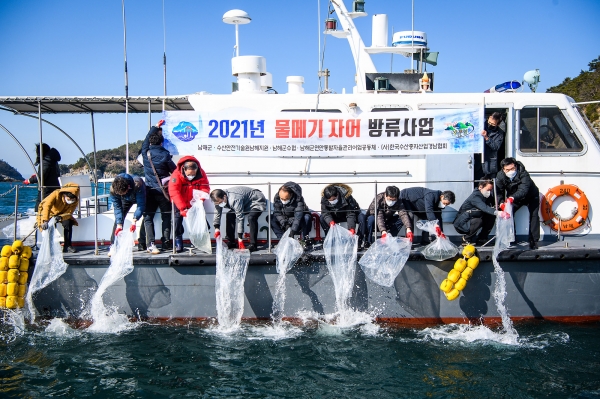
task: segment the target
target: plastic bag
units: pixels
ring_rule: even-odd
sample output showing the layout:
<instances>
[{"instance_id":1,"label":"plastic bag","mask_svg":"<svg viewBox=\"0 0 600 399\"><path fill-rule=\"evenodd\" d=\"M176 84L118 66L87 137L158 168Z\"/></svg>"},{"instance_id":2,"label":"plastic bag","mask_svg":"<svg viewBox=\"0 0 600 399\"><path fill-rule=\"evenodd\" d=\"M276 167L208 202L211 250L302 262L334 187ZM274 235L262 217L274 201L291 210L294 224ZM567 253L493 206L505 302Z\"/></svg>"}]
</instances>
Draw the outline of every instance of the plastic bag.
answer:
<instances>
[{"instance_id":1,"label":"plastic bag","mask_svg":"<svg viewBox=\"0 0 600 399\"><path fill-rule=\"evenodd\" d=\"M302 245L295 239L288 236L292 233L290 228L283 235L274 251L273 251L276 256L276 267L278 274L287 273L304 252Z\"/></svg>"},{"instance_id":2,"label":"plastic bag","mask_svg":"<svg viewBox=\"0 0 600 399\"><path fill-rule=\"evenodd\" d=\"M405 238L395 237L388 234L385 239L377 239L362 257L359 263L363 270L366 276L378 284L383 286L390 287L392 286L396 278L403 268L409 257L412 244L410 240Z\"/></svg>"},{"instance_id":3,"label":"plastic bag","mask_svg":"<svg viewBox=\"0 0 600 399\"><path fill-rule=\"evenodd\" d=\"M215 286L217 313L217 317L220 328L226 331L236 329L240 324L244 308L244 283L251 253L247 250L229 250L223 248L222 237L216 237L216 265Z\"/></svg>"},{"instance_id":4,"label":"plastic bag","mask_svg":"<svg viewBox=\"0 0 600 399\"><path fill-rule=\"evenodd\" d=\"M421 252L427 260L442 261L454 257L459 251L457 247L446 237L437 237L434 241L423 249L422 248ZM415 225L420 229L428 232L431 234L436 234L436 228L438 225L438 221L425 221L419 220Z\"/></svg>"},{"instance_id":5,"label":"plastic bag","mask_svg":"<svg viewBox=\"0 0 600 399\"><path fill-rule=\"evenodd\" d=\"M55 226L55 218L51 218L48 224L48 229L41 232L42 240L31 279L26 300L31 322L35 321L36 311L33 302L33 295L47 286L57 279L67 270L68 264L64 262L62 251L59 240L59 234Z\"/></svg>"},{"instance_id":6,"label":"plastic bag","mask_svg":"<svg viewBox=\"0 0 600 399\"><path fill-rule=\"evenodd\" d=\"M335 223L330 229L323 243L323 247L328 270L334 283L337 311L342 312L349 309L349 300L353 291L357 253L358 239L356 235L353 235L346 229Z\"/></svg>"},{"instance_id":7,"label":"plastic bag","mask_svg":"<svg viewBox=\"0 0 600 399\"><path fill-rule=\"evenodd\" d=\"M495 242L494 251L498 250L498 253L509 247L511 242L515 241L514 227L513 210L513 206L510 202L506 202L505 205L504 212L510 216L510 218L502 218L499 211L499 215L497 216L496 225L496 237Z\"/></svg>"},{"instance_id":8,"label":"plastic bag","mask_svg":"<svg viewBox=\"0 0 600 399\"><path fill-rule=\"evenodd\" d=\"M193 192L192 207L188 210L187 215L184 219L185 228L188 233L191 243L199 250L206 253L211 254L212 252L210 237L210 232L206 222L206 213L204 207L204 202L200 199L204 198L208 198L207 194L200 190L194 190Z\"/></svg>"}]
</instances>

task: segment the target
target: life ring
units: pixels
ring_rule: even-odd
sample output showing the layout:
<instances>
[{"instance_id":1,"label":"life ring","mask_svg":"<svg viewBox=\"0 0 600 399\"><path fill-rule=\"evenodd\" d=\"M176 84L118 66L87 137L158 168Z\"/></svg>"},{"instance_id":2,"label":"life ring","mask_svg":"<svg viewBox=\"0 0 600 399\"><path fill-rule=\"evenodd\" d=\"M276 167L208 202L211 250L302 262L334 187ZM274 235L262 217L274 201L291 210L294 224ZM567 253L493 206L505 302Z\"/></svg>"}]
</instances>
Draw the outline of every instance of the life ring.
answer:
<instances>
[{"instance_id":1,"label":"life ring","mask_svg":"<svg viewBox=\"0 0 600 399\"><path fill-rule=\"evenodd\" d=\"M563 184L552 188L547 192L541 204L541 212L543 223L547 225L552 229L556 231L566 232L574 230L584 224L588 216L589 210L589 202L584 192L574 185ZM560 219L554 213L552 209L554 202L559 196L567 195L573 198L577 204L577 208L569 219Z\"/></svg>"}]
</instances>

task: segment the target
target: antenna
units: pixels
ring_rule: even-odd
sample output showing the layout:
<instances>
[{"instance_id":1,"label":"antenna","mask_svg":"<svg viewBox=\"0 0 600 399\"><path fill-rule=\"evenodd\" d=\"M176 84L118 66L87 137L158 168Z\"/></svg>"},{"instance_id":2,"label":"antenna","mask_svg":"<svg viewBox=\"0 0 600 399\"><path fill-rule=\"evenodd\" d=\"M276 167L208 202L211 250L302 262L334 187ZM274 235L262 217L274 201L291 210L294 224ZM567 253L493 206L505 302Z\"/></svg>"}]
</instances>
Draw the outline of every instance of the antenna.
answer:
<instances>
[{"instance_id":1,"label":"antenna","mask_svg":"<svg viewBox=\"0 0 600 399\"><path fill-rule=\"evenodd\" d=\"M163 85L163 96L166 97L167 93L167 72L166 43L166 34L165 13L164 0L162 2L163 31L163 80L164 84ZM162 103L162 108L163 114L165 111L165 98L163 98Z\"/></svg>"},{"instance_id":2,"label":"antenna","mask_svg":"<svg viewBox=\"0 0 600 399\"><path fill-rule=\"evenodd\" d=\"M124 32L124 62L125 84L125 97L126 101L125 105L126 111L126 159L125 161L126 173L129 174L129 141L128 118L128 78L127 61L126 38L126 27L125 4L125 0L122 0L122 12Z\"/></svg>"},{"instance_id":3,"label":"antenna","mask_svg":"<svg viewBox=\"0 0 600 399\"><path fill-rule=\"evenodd\" d=\"M239 57L239 25L251 23L251 19L249 15L245 11L237 9L228 11L224 14L222 19L224 23L231 24L235 25L236 39L235 49L236 51L236 57Z\"/></svg>"}]
</instances>

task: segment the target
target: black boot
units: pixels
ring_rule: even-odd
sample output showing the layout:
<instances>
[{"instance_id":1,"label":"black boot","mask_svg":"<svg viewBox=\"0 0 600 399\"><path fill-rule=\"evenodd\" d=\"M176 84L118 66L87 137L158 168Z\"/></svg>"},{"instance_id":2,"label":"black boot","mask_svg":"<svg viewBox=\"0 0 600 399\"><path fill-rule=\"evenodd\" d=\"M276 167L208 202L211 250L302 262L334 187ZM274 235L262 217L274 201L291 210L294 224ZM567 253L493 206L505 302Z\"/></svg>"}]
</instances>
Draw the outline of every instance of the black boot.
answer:
<instances>
[{"instance_id":1,"label":"black boot","mask_svg":"<svg viewBox=\"0 0 600 399\"><path fill-rule=\"evenodd\" d=\"M161 247L163 251L168 251L172 250L173 247L171 246L173 245L172 240L162 237L161 240Z\"/></svg>"}]
</instances>

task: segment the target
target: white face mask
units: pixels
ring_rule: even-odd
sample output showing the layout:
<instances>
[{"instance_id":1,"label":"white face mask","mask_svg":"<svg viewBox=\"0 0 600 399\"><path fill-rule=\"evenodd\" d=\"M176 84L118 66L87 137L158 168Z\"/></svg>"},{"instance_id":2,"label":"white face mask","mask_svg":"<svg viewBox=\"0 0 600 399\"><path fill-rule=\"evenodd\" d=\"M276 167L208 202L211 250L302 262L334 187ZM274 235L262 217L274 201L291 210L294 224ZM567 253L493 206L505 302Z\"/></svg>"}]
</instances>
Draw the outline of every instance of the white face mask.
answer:
<instances>
[{"instance_id":1,"label":"white face mask","mask_svg":"<svg viewBox=\"0 0 600 399\"><path fill-rule=\"evenodd\" d=\"M392 206L398 201L387 200L386 199L386 203L388 206Z\"/></svg>"},{"instance_id":2,"label":"white face mask","mask_svg":"<svg viewBox=\"0 0 600 399\"><path fill-rule=\"evenodd\" d=\"M338 203L338 199L336 198L335 200L331 201L328 202L332 205L334 205Z\"/></svg>"},{"instance_id":3,"label":"white face mask","mask_svg":"<svg viewBox=\"0 0 600 399\"><path fill-rule=\"evenodd\" d=\"M195 175L191 175L193 176L186 175L186 178L190 181L192 181L195 177Z\"/></svg>"},{"instance_id":4,"label":"white face mask","mask_svg":"<svg viewBox=\"0 0 600 399\"><path fill-rule=\"evenodd\" d=\"M290 203L291 200L284 200L286 201L282 200L281 199L282 204L287 205L289 203Z\"/></svg>"},{"instance_id":5,"label":"white face mask","mask_svg":"<svg viewBox=\"0 0 600 399\"><path fill-rule=\"evenodd\" d=\"M218 204L218 206L221 206L219 207L224 208L226 206L226 202L224 201Z\"/></svg>"},{"instance_id":6,"label":"white face mask","mask_svg":"<svg viewBox=\"0 0 600 399\"><path fill-rule=\"evenodd\" d=\"M485 190L487 191L482 191L482 195L486 198L489 198L491 194L491 191L489 191Z\"/></svg>"},{"instance_id":7,"label":"white face mask","mask_svg":"<svg viewBox=\"0 0 600 399\"><path fill-rule=\"evenodd\" d=\"M66 203L68 204L72 204L75 203L76 200L72 200L67 197L64 198Z\"/></svg>"},{"instance_id":8,"label":"white face mask","mask_svg":"<svg viewBox=\"0 0 600 399\"><path fill-rule=\"evenodd\" d=\"M509 179L513 179L516 176L517 172L516 170L513 170L509 172L504 173L506 174L506 175Z\"/></svg>"},{"instance_id":9,"label":"white face mask","mask_svg":"<svg viewBox=\"0 0 600 399\"><path fill-rule=\"evenodd\" d=\"M445 203L444 205L442 201L440 201L438 205L438 207L442 209L446 207Z\"/></svg>"}]
</instances>

